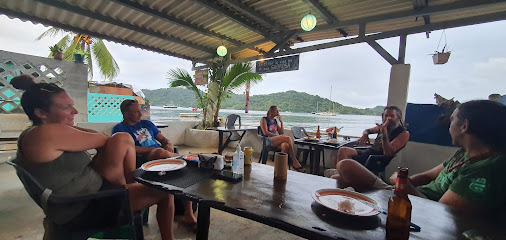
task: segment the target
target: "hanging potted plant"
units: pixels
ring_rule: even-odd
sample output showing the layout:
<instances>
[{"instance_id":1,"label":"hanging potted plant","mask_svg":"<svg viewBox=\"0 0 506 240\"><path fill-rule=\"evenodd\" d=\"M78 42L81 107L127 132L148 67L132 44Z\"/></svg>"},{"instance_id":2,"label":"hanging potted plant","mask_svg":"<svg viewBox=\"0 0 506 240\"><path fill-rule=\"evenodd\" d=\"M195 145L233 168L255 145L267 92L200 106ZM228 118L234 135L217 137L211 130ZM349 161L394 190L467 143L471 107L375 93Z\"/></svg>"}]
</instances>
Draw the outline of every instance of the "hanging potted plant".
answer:
<instances>
[{"instance_id":1,"label":"hanging potted plant","mask_svg":"<svg viewBox=\"0 0 506 240\"><path fill-rule=\"evenodd\" d=\"M437 51L437 48L434 54L432 54L433 62L435 64L446 64L449 59L451 52L452 51L448 51L447 47L446 36L444 29L438 44L438 48L441 41L441 39L444 35L445 39L445 44L441 52ZM445 53L445 49L447 50Z\"/></svg>"},{"instance_id":2,"label":"hanging potted plant","mask_svg":"<svg viewBox=\"0 0 506 240\"><path fill-rule=\"evenodd\" d=\"M53 46L48 47L50 48L51 55L52 55L54 59L61 60L63 59L63 51L61 47L56 44Z\"/></svg>"},{"instance_id":3,"label":"hanging potted plant","mask_svg":"<svg viewBox=\"0 0 506 240\"><path fill-rule=\"evenodd\" d=\"M84 63L84 57L85 55L89 55L89 53L85 52L80 48L76 48L73 54L73 61L77 63Z\"/></svg>"}]
</instances>

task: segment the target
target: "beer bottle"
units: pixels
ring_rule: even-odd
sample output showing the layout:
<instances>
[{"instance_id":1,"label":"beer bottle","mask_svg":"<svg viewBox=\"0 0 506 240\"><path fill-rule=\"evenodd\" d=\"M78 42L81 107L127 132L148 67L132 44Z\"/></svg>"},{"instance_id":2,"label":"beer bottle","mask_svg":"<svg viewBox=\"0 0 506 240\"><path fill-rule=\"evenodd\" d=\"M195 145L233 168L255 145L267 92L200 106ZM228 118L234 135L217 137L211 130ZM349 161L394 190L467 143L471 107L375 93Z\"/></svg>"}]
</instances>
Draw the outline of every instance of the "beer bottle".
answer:
<instances>
[{"instance_id":1,"label":"beer bottle","mask_svg":"<svg viewBox=\"0 0 506 240\"><path fill-rule=\"evenodd\" d=\"M318 125L317 131L316 134L316 138L318 138L318 140L321 136L320 130L320 126Z\"/></svg>"},{"instance_id":2,"label":"beer bottle","mask_svg":"<svg viewBox=\"0 0 506 240\"><path fill-rule=\"evenodd\" d=\"M335 127L332 135L332 138L336 139L337 137L337 127Z\"/></svg>"},{"instance_id":3,"label":"beer bottle","mask_svg":"<svg viewBox=\"0 0 506 240\"><path fill-rule=\"evenodd\" d=\"M386 225L386 239L393 239L397 240L404 239L408 239L410 234L409 232L410 228L412 206L407 194L407 188L408 168L404 168L398 167L398 174L396 182L394 194L390 198L388 202L388 211Z\"/></svg>"}]
</instances>

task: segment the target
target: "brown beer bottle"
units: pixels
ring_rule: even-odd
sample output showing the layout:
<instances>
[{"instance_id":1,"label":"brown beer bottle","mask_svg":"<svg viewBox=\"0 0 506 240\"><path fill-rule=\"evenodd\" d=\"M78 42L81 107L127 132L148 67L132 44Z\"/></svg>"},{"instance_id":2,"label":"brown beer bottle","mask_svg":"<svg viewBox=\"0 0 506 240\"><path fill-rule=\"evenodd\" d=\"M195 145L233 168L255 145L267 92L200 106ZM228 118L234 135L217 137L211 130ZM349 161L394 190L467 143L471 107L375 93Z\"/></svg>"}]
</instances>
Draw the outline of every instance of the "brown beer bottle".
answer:
<instances>
[{"instance_id":1,"label":"brown beer bottle","mask_svg":"<svg viewBox=\"0 0 506 240\"><path fill-rule=\"evenodd\" d=\"M317 131L316 134L316 138L318 138L318 140L321 136L320 130L320 126L318 125Z\"/></svg>"},{"instance_id":2,"label":"brown beer bottle","mask_svg":"<svg viewBox=\"0 0 506 240\"><path fill-rule=\"evenodd\" d=\"M333 139L337 138L337 127L334 127L334 132L333 130L332 138L335 138Z\"/></svg>"},{"instance_id":3,"label":"brown beer bottle","mask_svg":"<svg viewBox=\"0 0 506 240\"><path fill-rule=\"evenodd\" d=\"M396 182L394 194L390 198L388 202L388 210L386 226L386 239L396 239L394 240L408 239L410 234L410 227L412 206L407 194L407 189L408 168L404 168L398 167L398 174Z\"/></svg>"}]
</instances>

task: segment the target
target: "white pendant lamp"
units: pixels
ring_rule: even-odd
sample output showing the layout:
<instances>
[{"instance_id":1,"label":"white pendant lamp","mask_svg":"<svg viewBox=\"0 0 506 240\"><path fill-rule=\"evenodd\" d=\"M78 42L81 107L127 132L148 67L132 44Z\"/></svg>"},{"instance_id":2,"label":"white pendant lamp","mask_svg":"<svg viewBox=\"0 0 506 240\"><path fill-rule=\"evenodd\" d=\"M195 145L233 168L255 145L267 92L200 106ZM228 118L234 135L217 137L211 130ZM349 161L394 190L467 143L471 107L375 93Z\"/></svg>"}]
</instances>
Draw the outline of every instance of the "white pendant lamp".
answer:
<instances>
[{"instance_id":1,"label":"white pendant lamp","mask_svg":"<svg viewBox=\"0 0 506 240\"><path fill-rule=\"evenodd\" d=\"M221 45L217 48L217 54L222 57L226 55L227 53L227 48L225 46Z\"/></svg>"},{"instance_id":2,"label":"white pendant lamp","mask_svg":"<svg viewBox=\"0 0 506 240\"><path fill-rule=\"evenodd\" d=\"M301 28L306 31L311 31L316 26L317 20L315 16L310 13L303 17L303 18L301 21Z\"/></svg>"}]
</instances>

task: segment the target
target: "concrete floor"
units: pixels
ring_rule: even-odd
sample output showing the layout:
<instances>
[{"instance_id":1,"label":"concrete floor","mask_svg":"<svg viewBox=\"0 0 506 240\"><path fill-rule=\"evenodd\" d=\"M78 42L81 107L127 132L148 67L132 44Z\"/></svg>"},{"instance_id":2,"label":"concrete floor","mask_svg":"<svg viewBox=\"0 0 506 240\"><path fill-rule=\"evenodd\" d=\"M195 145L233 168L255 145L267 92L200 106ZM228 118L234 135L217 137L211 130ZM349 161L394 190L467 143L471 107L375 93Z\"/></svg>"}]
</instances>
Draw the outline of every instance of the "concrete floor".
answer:
<instances>
[{"instance_id":1,"label":"concrete floor","mask_svg":"<svg viewBox=\"0 0 506 240\"><path fill-rule=\"evenodd\" d=\"M5 161L15 157L15 152L16 146L14 142L0 142L0 239L12 239L21 240L42 239L44 230L42 224L44 216L42 211L28 195L24 189L15 172L14 168L6 164ZM270 239L303 239L296 236L280 230L217 210L211 209L211 222L209 235L209 239L253 239L257 240ZM159 230L155 219L156 206L152 206L150 210L148 225L144 227L144 235L146 240L159 240ZM195 234L190 231L179 223L181 217L176 217L174 229L176 238L188 238L195 239ZM180 146L180 154L193 153L207 153L216 152L216 148L189 148L184 146ZM232 151L235 149L228 149L225 151ZM272 165L272 161L267 162Z\"/></svg>"}]
</instances>

